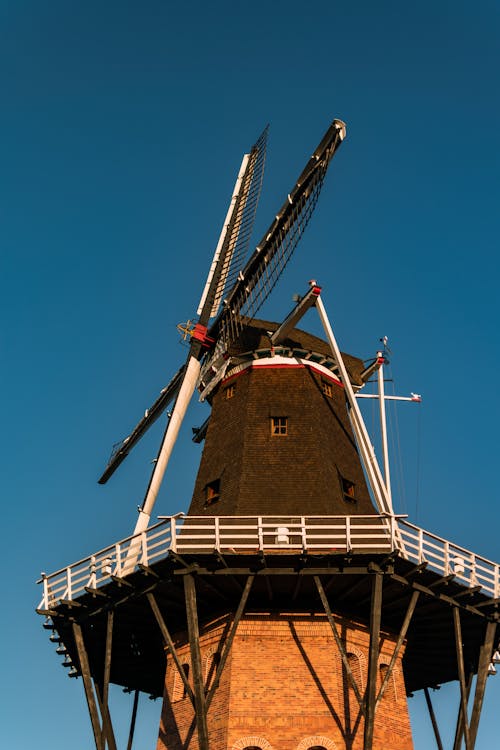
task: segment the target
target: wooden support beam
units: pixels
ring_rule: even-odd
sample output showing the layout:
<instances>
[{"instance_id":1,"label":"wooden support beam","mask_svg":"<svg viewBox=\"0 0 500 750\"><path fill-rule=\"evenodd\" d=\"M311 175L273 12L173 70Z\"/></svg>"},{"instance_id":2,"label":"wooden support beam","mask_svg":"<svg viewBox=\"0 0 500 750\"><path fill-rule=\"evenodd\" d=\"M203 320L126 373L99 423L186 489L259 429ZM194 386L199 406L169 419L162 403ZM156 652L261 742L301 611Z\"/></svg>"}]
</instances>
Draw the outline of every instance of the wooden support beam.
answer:
<instances>
[{"instance_id":1,"label":"wooden support beam","mask_svg":"<svg viewBox=\"0 0 500 750\"><path fill-rule=\"evenodd\" d=\"M246 582L231 628L230 632L227 639L211 686L206 697L206 710L208 710L215 692L218 687L221 675L230 652L237 628L242 616L254 580L254 576L249 576Z\"/></svg>"},{"instance_id":2,"label":"wooden support beam","mask_svg":"<svg viewBox=\"0 0 500 750\"><path fill-rule=\"evenodd\" d=\"M453 615L457 661L457 665L460 687L460 704L463 720L463 726L466 750L471 750L469 724L467 709L468 698L465 674L462 637L460 617L460 610L455 606L452 611Z\"/></svg>"},{"instance_id":3,"label":"wooden support beam","mask_svg":"<svg viewBox=\"0 0 500 750\"><path fill-rule=\"evenodd\" d=\"M109 685L111 664L112 650L113 625L114 619L114 610L109 610L107 617L105 652L103 680L102 697L105 704L108 704Z\"/></svg>"},{"instance_id":4,"label":"wooden support beam","mask_svg":"<svg viewBox=\"0 0 500 750\"><path fill-rule=\"evenodd\" d=\"M114 611L110 610L107 615L104 663L102 686L102 693L96 686L96 693L102 718L103 729L102 734L103 748L107 739L109 750L117 750L116 743L109 711L109 687L111 663Z\"/></svg>"},{"instance_id":5,"label":"wooden support beam","mask_svg":"<svg viewBox=\"0 0 500 750\"><path fill-rule=\"evenodd\" d=\"M205 694L199 639L199 631L195 584L193 575L184 575L184 585L188 631L193 678L196 720L199 750L209 750L209 742L207 722L207 712Z\"/></svg>"},{"instance_id":6,"label":"wooden support beam","mask_svg":"<svg viewBox=\"0 0 500 750\"><path fill-rule=\"evenodd\" d=\"M476 686L470 724L470 736L471 750L474 750L482 707L488 674L488 668L491 661L497 627L497 622L489 622L486 628L485 638L480 650Z\"/></svg>"},{"instance_id":7,"label":"wooden support beam","mask_svg":"<svg viewBox=\"0 0 500 750\"><path fill-rule=\"evenodd\" d=\"M179 658L169 631L160 611L156 600L154 594L148 592L147 598L163 637L165 643L172 657L178 672L182 680L186 694L189 698L193 706L195 706L195 701L193 692Z\"/></svg>"},{"instance_id":8,"label":"wooden support beam","mask_svg":"<svg viewBox=\"0 0 500 750\"><path fill-rule=\"evenodd\" d=\"M461 750L464 730L462 706L460 701L459 711L457 718L455 734L453 748L453 750ZM472 684L474 675L472 671L469 674L467 682L467 704L468 706L470 692L472 687Z\"/></svg>"},{"instance_id":9,"label":"wooden support beam","mask_svg":"<svg viewBox=\"0 0 500 750\"><path fill-rule=\"evenodd\" d=\"M429 691L427 687L424 687L424 693L427 706L431 720L432 725L438 749L439 750L443 750L443 746L440 735L438 726L433 707L431 701Z\"/></svg>"},{"instance_id":10,"label":"wooden support beam","mask_svg":"<svg viewBox=\"0 0 500 750\"><path fill-rule=\"evenodd\" d=\"M350 682L361 710L364 714L364 706L362 697L358 686L352 672L344 645L338 633L337 627L332 615L332 613L323 586L319 577L315 577L315 583L332 631L336 645L337 645L347 676Z\"/></svg>"},{"instance_id":11,"label":"wooden support beam","mask_svg":"<svg viewBox=\"0 0 500 750\"><path fill-rule=\"evenodd\" d=\"M102 719L102 727L101 734L102 748L105 749L107 740L109 750L117 750L117 747L111 720L108 703L103 700L99 686L94 684L96 694Z\"/></svg>"},{"instance_id":12,"label":"wooden support beam","mask_svg":"<svg viewBox=\"0 0 500 750\"><path fill-rule=\"evenodd\" d=\"M373 744L374 723L376 706L376 690L378 666L379 648L380 630L382 603L383 574L379 573L374 573L372 581L372 593L370 617L370 636L367 683L364 702L365 708L364 742L362 750L372 750Z\"/></svg>"},{"instance_id":13,"label":"wooden support beam","mask_svg":"<svg viewBox=\"0 0 500 750\"><path fill-rule=\"evenodd\" d=\"M92 681L87 652L85 646L81 627L79 623L73 621L72 626L74 639L77 650L80 668L82 676L86 698L92 726L96 748L96 750L104 750L101 733L101 727Z\"/></svg>"},{"instance_id":14,"label":"wooden support beam","mask_svg":"<svg viewBox=\"0 0 500 750\"><path fill-rule=\"evenodd\" d=\"M421 592L415 591L413 593L408 607L405 616L392 656L378 694L376 700L376 707L383 696L390 678L393 672L394 666L399 655L402 646L415 609Z\"/></svg>"},{"instance_id":15,"label":"wooden support beam","mask_svg":"<svg viewBox=\"0 0 500 750\"><path fill-rule=\"evenodd\" d=\"M139 690L135 690L134 699L130 725L129 734L127 745L127 750L132 750L132 745L134 736L136 719L138 706L139 694Z\"/></svg>"}]
</instances>

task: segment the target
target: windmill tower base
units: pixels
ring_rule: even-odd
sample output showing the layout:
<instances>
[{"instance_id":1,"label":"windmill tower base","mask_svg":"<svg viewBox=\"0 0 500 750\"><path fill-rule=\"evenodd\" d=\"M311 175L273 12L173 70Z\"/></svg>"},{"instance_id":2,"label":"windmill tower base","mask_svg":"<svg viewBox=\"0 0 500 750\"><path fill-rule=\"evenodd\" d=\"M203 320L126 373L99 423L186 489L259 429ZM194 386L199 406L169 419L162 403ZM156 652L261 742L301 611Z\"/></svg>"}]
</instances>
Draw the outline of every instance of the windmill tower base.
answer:
<instances>
[{"instance_id":1,"label":"windmill tower base","mask_svg":"<svg viewBox=\"0 0 500 750\"><path fill-rule=\"evenodd\" d=\"M275 750L322 748L326 750L361 750L364 745L365 720L326 616L300 613L263 613L242 616L221 679L207 713L207 728L211 750L243 750L248 747ZM413 746L401 661L404 652L401 648L377 707L373 733L373 749L412 750ZM168 655L163 709L157 750L198 750L199 744L194 709L170 654ZM335 617L336 627L344 645L349 666L360 693L364 695L368 676L370 641L369 628L353 621ZM233 621L227 618L222 618L201 629L199 638L202 672L208 695ZM393 635L382 633L375 680L378 693L390 664L396 639ZM190 678L193 673L188 634L177 635L176 650L183 669Z\"/></svg>"}]
</instances>

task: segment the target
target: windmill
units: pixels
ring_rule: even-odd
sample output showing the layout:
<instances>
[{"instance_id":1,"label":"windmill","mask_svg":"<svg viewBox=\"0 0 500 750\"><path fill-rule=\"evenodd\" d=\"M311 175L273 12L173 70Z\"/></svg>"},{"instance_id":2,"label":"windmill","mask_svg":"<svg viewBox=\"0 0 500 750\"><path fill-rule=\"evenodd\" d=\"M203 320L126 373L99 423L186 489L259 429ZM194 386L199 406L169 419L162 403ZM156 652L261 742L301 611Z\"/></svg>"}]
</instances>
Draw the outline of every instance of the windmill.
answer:
<instances>
[{"instance_id":1,"label":"windmill","mask_svg":"<svg viewBox=\"0 0 500 750\"><path fill-rule=\"evenodd\" d=\"M41 579L44 594L38 609L72 676L82 678L97 750L117 748L109 706L109 685L115 684L135 693L127 749L132 745L139 694L164 695L158 750L409 750L413 747L406 696L419 689L425 693L438 748L443 748L428 689L458 679L459 693L454 749L474 749L488 673L496 671L500 566L419 528L393 512L386 454L381 471L357 401L365 385L377 372L383 445L384 434L383 350L369 364L340 351L315 280L281 324L255 318L286 266L314 210L330 161L345 136L344 122L334 120L253 254L244 262L264 167L266 130L243 160L194 323L182 327L190 339L188 358L129 436L117 448L99 482L105 483L154 421L175 401L133 535ZM153 506L187 406L196 388L211 405L211 416L195 437L204 447L190 508L149 525ZM295 327L310 308L318 312L326 339L318 338Z\"/></svg>"},{"instance_id":2,"label":"windmill","mask_svg":"<svg viewBox=\"0 0 500 750\"><path fill-rule=\"evenodd\" d=\"M242 329L243 322L253 318L270 293L289 260L314 210L331 159L345 136L345 124L335 119L305 167L283 205L247 263L242 267L248 246L262 183L267 136L267 127L248 154L244 155L220 237L218 241L197 311L198 319L195 325L184 330L191 338L187 359L134 429L116 448L99 482L104 484L150 427L175 398L175 405L171 412L134 532L138 534L148 526L161 483L188 405L199 382L207 377L220 379L224 371L224 356ZM231 290L224 300L225 289Z\"/></svg>"}]
</instances>

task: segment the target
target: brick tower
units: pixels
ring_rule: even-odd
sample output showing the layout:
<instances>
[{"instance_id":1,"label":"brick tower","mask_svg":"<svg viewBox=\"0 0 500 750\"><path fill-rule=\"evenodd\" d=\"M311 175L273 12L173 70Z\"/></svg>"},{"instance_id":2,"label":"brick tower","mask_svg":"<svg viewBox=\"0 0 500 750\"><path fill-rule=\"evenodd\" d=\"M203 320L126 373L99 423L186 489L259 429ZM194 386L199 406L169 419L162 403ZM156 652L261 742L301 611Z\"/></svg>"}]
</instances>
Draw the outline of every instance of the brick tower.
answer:
<instances>
[{"instance_id":1,"label":"brick tower","mask_svg":"<svg viewBox=\"0 0 500 750\"><path fill-rule=\"evenodd\" d=\"M272 537L278 562L291 557L288 549L298 520L307 516L311 525L336 516L375 516L347 411L345 393L327 342L295 329L276 347L270 338L277 325L255 320L234 344L225 376L211 394L211 410L201 462L184 530L202 526L203 517L224 519L226 525L245 526L244 518L261 517ZM254 748L284 750L291 748L363 748L364 721L357 698L366 688L370 655L370 625L341 607L329 614L344 647L345 664L317 589L315 599L306 578L277 573L265 581L265 591L251 596L238 624L222 676L206 715L206 729L211 750ZM194 708L172 659L168 656L159 750L186 750L199 747ZM403 673L401 647L384 690L374 730L373 747L388 750L411 750L412 744ZM211 689L234 615L218 598L214 598L212 614L200 623L199 646L205 691ZM270 562L260 553L238 545L241 527L232 534L232 556L245 557L249 572L261 573ZM382 645L377 657L376 683L379 689L391 662L398 633L382 633ZM193 681L193 668L187 631L174 636L183 671ZM362 386L366 371L361 360L344 355L352 382L358 388ZM306 560L296 559L297 569L305 571ZM323 545L321 557L329 550Z\"/></svg>"}]
</instances>

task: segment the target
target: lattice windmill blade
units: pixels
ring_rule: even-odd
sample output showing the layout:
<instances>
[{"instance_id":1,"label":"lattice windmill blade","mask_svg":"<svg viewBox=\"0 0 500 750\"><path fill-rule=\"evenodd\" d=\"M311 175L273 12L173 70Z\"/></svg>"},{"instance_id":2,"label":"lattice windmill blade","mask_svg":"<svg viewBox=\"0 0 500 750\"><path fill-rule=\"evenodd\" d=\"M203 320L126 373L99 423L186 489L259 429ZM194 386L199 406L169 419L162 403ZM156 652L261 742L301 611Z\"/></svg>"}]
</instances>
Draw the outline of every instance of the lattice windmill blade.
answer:
<instances>
[{"instance_id":1,"label":"lattice windmill blade","mask_svg":"<svg viewBox=\"0 0 500 750\"><path fill-rule=\"evenodd\" d=\"M205 317L212 318L217 314L225 289L232 286L236 280L246 257L261 191L265 163L268 129L267 125L249 153L244 155L224 224L197 312L202 323Z\"/></svg>"},{"instance_id":2,"label":"lattice windmill blade","mask_svg":"<svg viewBox=\"0 0 500 750\"><path fill-rule=\"evenodd\" d=\"M244 157L230 205L198 309L199 320L191 331L191 342L186 364L173 379L171 393L177 397L169 419L135 529L135 535L147 528L160 486L182 422L197 384L203 382L206 371L214 369L214 363L238 336L245 322L254 316L272 290L289 260L314 210L331 159L345 136L345 124L335 119L310 159L284 204L245 267L241 270L241 260L245 254L261 185L267 129L263 133L248 156ZM148 428L152 421L147 413L112 459L101 479L109 477ZM237 279L224 303L224 307L208 331L208 325L211 317L215 315L229 281L237 274ZM154 419L167 404L160 397L155 404ZM205 366L201 374L201 360Z\"/></svg>"},{"instance_id":3,"label":"lattice windmill blade","mask_svg":"<svg viewBox=\"0 0 500 750\"><path fill-rule=\"evenodd\" d=\"M317 202L330 161L345 136L345 124L339 120L334 120L299 177L293 189L246 265L224 303L224 307L209 331L209 336L217 342L216 347L206 358L203 367L202 378L209 372L213 364L238 336L245 322L253 318L269 295L291 257L311 217Z\"/></svg>"},{"instance_id":4,"label":"lattice windmill blade","mask_svg":"<svg viewBox=\"0 0 500 750\"><path fill-rule=\"evenodd\" d=\"M237 337L243 327L243 318L254 315L271 291L291 256L313 212L331 159L345 135L345 124L339 120L334 121L314 152L285 203L239 277L226 302L223 310L208 335L203 338L205 321L211 308L209 291L203 307L198 338L192 341L186 369L173 412L163 440L134 533L142 532L147 526L183 418L196 386L202 380L200 360L204 357L203 346L214 351L204 358L208 366L220 353L221 346L226 347ZM211 283L213 290L218 281L214 273Z\"/></svg>"},{"instance_id":5,"label":"lattice windmill blade","mask_svg":"<svg viewBox=\"0 0 500 750\"><path fill-rule=\"evenodd\" d=\"M179 394L191 358L201 359L204 353L203 342L197 334L217 312L225 288L238 274L247 252L261 190L265 160L268 129L268 125L262 133L248 154L244 155L228 210L200 302L198 308L199 322L196 326L186 363L181 367L129 435L116 446L104 471L98 482L102 484L106 483L134 447L170 404Z\"/></svg>"},{"instance_id":6,"label":"lattice windmill blade","mask_svg":"<svg viewBox=\"0 0 500 750\"><path fill-rule=\"evenodd\" d=\"M105 484L123 461L132 449L139 441L147 431L161 415L177 395L182 381L182 377L187 366L183 365L177 372L165 388L162 389L159 396L152 406L146 410L144 415L129 436L128 436L115 446L107 466L101 477L99 478L98 483Z\"/></svg>"}]
</instances>

